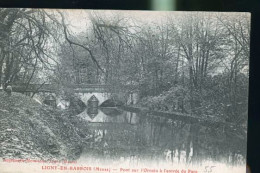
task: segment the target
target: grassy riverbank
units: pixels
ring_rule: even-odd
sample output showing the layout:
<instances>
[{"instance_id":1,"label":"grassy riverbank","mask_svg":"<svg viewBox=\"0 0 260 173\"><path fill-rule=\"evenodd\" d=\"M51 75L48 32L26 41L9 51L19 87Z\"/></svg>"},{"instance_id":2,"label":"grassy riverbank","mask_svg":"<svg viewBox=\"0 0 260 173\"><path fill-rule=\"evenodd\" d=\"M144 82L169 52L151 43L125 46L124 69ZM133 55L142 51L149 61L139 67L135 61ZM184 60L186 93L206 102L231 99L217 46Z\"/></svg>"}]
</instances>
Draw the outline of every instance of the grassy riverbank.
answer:
<instances>
[{"instance_id":1,"label":"grassy riverbank","mask_svg":"<svg viewBox=\"0 0 260 173\"><path fill-rule=\"evenodd\" d=\"M82 139L79 135L79 130L71 122L68 113L58 110L46 105L38 103L33 99L27 96L17 93L13 93L10 97L4 92L0 92L0 144L0 158L19 158L42 159L76 159L81 151Z\"/></svg>"}]
</instances>

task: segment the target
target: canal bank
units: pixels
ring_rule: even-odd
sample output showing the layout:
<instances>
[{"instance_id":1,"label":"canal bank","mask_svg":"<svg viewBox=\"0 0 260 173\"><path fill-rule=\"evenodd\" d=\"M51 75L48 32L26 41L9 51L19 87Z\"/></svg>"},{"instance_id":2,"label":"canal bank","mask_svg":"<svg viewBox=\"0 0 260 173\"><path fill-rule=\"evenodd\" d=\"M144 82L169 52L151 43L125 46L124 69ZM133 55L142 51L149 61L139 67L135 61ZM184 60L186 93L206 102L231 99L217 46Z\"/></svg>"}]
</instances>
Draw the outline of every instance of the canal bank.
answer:
<instances>
[{"instance_id":1,"label":"canal bank","mask_svg":"<svg viewBox=\"0 0 260 173\"><path fill-rule=\"evenodd\" d=\"M185 113L178 112L160 111L152 110L148 108L129 105L125 105L127 106L119 106L118 108L122 110L138 113L145 116L147 115L154 116L159 116L167 118L180 120L191 123L198 123L205 126L218 127L220 126L234 128L245 128L240 125L235 124L233 123L225 122L225 121L215 117L211 116L204 115L199 117L200 116L197 116Z\"/></svg>"}]
</instances>

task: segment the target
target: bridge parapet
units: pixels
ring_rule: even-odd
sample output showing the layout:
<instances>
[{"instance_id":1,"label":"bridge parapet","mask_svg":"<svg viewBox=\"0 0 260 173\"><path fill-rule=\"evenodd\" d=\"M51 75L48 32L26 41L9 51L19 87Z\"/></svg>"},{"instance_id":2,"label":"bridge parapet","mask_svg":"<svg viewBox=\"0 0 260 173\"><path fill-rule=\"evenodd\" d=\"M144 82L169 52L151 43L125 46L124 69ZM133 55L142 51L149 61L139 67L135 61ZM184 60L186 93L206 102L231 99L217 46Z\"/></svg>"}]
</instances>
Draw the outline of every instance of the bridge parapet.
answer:
<instances>
[{"instance_id":1,"label":"bridge parapet","mask_svg":"<svg viewBox=\"0 0 260 173\"><path fill-rule=\"evenodd\" d=\"M14 92L49 92L53 93L57 91L59 87L59 86L51 84L29 84L27 87L27 84L23 84L23 83L21 84L16 84L12 85L12 88ZM103 93L108 92L110 92L111 85L99 84L72 84L74 85L69 85L68 88L72 89L76 93L86 93L99 92ZM122 87L123 90L127 90L131 88L131 86L126 86Z\"/></svg>"},{"instance_id":2,"label":"bridge parapet","mask_svg":"<svg viewBox=\"0 0 260 173\"><path fill-rule=\"evenodd\" d=\"M16 92L36 92L34 91L43 92L54 92L56 91L56 87L52 86L54 85L48 84L43 84L45 85L37 84L29 84L28 86L25 84L14 84L16 85L12 85L12 90Z\"/></svg>"},{"instance_id":3,"label":"bridge parapet","mask_svg":"<svg viewBox=\"0 0 260 173\"><path fill-rule=\"evenodd\" d=\"M45 85L37 84L29 84L28 86L25 84L14 84L16 85L12 85L13 91L18 92L36 92L34 91L41 92L50 92L55 93L53 92L57 91L57 86L56 86L52 84L43 84ZM90 84L76 84L74 85L70 85L69 88L73 89L75 93L81 93L98 92L106 92L109 87L108 85Z\"/></svg>"}]
</instances>

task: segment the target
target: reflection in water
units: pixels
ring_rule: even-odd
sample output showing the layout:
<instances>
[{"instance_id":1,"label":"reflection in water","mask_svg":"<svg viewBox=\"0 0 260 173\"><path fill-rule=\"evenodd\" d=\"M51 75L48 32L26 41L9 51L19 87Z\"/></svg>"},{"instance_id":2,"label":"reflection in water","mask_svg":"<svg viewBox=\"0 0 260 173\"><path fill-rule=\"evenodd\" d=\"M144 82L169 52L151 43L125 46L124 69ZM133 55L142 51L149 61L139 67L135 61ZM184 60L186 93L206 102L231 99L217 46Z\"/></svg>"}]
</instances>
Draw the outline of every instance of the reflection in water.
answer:
<instances>
[{"instance_id":1,"label":"reflection in water","mask_svg":"<svg viewBox=\"0 0 260 173\"><path fill-rule=\"evenodd\" d=\"M91 134L92 138L89 144L85 148L80 158L95 163L102 163L102 164L114 162L126 163L130 165L138 165L147 163L153 161L159 164L165 163L170 164L200 164L205 161L215 161L232 165L240 165L245 163L245 157L246 139L239 138L228 130L222 127L216 128L207 127L196 124L188 124L183 121L156 116L148 115L140 115L130 112L123 111L113 108L103 108L103 110L96 110L95 117L92 111L87 110L78 115L85 120ZM108 113L109 115L105 114L104 112Z\"/></svg>"},{"instance_id":2,"label":"reflection in water","mask_svg":"<svg viewBox=\"0 0 260 173\"><path fill-rule=\"evenodd\" d=\"M98 109L94 108L88 108L87 111L88 118L89 116L92 120L93 119L98 115Z\"/></svg>"}]
</instances>

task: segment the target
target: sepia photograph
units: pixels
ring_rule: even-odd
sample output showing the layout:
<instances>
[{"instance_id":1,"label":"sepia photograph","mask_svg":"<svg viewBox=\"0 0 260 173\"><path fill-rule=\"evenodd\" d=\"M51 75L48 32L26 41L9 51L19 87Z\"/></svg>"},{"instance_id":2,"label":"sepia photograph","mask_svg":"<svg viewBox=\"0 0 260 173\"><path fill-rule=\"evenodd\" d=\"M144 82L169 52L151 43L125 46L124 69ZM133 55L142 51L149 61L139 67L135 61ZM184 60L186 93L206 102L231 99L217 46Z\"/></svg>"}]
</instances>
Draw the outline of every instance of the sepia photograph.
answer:
<instances>
[{"instance_id":1,"label":"sepia photograph","mask_svg":"<svg viewBox=\"0 0 260 173\"><path fill-rule=\"evenodd\" d=\"M0 8L0 160L0 170L5 173L52 172L128 173L246 173L249 73L250 35L250 13L234 12L194 12L94 10L37 9L21 8Z\"/></svg>"}]
</instances>

